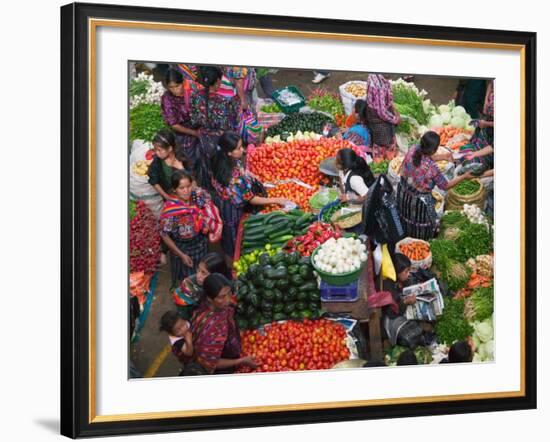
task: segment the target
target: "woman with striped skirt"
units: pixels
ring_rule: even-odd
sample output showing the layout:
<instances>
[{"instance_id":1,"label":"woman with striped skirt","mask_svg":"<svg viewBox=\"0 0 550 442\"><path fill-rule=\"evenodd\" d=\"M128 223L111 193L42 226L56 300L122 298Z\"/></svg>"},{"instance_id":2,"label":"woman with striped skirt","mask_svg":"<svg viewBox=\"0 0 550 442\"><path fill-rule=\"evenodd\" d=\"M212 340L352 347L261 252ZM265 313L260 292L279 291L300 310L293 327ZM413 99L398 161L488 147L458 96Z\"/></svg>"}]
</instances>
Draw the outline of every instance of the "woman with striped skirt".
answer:
<instances>
[{"instance_id":1,"label":"woman with striped skirt","mask_svg":"<svg viewBox=\"0 0 550 442\"><path fill-rule=\"evenodd\" d=\"M402 166L401 180L397 192L397 201L401 222L408 236L419 239L428 240L434 237L438 226L435 208L435 200L432 194L432 189L436 186L442 190L448 190L463 180L471 178L471 174L467 173L448 181L439 170L436 161L443 160L453 160L447 155L435 155L440 143L440 138L438 134L432 131L428 131L423 135L420 145L412 146L405 157Z\"/></svg>"}]
</instances>

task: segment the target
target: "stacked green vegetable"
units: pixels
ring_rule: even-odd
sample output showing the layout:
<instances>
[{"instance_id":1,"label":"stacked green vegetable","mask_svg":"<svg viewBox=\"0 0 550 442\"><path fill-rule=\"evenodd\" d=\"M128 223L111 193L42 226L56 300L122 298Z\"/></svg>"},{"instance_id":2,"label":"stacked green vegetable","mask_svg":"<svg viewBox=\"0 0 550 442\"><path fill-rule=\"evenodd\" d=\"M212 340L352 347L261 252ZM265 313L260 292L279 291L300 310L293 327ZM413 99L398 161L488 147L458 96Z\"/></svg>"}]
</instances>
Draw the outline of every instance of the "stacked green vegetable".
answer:
<instances>
[{"instance_id":1,"label":"stacked green vegetable","mask_svg":"<svg viewBox=\"0 0 550 442\"><path fill-rule=\"evenodd\" d=\"M394 83L392 89L394 105L399 114L413 118L421 125L427 124L428 120L428 115L424 110L423 101L422 97L418 95L414 89L402 83ZM410 133L410 125L406 119L402 119L400 123L397 127L397 132L402 133Z\"/></svg>"},{"instance_id":2,"label":"stacked green vegetable","mask_svg":"<svg viewBox=\"0 0 550 442\"><path fill-rule=\"evenodd\" d=\"M369 166L373 174L386 174L388 171L389 164L389 160L382 160L384 161L370 163Z\"/></svg>"},{"instance_id":3,"label":"stacked green vegetable","mask_svg":"<svg viewBox=\"0 0 550 442\"><path fill-rule=\"evenodd\" d=\"M310 198L309 202L312 209L317 210L321 210L325 206L330 203L335 201L338 197L338 190L331 188L323 189L316 193Z\"/></svg>"},{"instance_id":4,"label":"stacked green vegetable","mask_svg":"<svg viewBox=\"0 0 550 442\"><path fill-rule=\"evenodd\" d=\"M465 262L470 258L491 253L493 249L493 239L492 228L483 224L476 224L469 222L461 228L456 241L456 245L460 253L460 259Z\"/></svg>"},{"instance_id":5,"label":"stacked green vegetable","mask_svg":"<svg viewBox=\"0 0 550 442\"><path fill-rule=\"evenodd\" d=\"M145 79L133 79L130 84L129 92L131 97L137 96L140 95L145 94L148 92L149 88L149 81Z\"/></svg>"},{"instance_id":6,"label":"stacked green vegetable","mask_svg":"<svg viewBox=\"0 0 550 442\"><path fill-rule=\"evenodd\" d=\"M472 195L479 191L480 187L480 182L473 180L465 180L457 184L453 189L453 191L462 196Z\"/></svg>"},{"instance_id":7,"label":"stacked green vegetable","mask_svg":"<svg viewBox=\"0 0 550 442\"><path fill-rule=\"evenodd\" d=\"M234 262L233 265L238 277L242 273L246 272L251 264L256 264L259 260L259 256L263 253L267 253L270 257L281 250L281 248L272 247L270 244L267 244L264 249L258 249L254 250L249 253L245 254L241 254L239 260Z\"/></svg>"},{"instance_id":8,"label":"stacked green vegetable","mask_svg":"<svg viewBox=\"0 0 550 442\"><path fill-rule=\"evenodd\" d=\"M260 255L258 263L250 265L247 271L239 276L239 287L237 294L238 302L236 316L237 323L241 329L256 328L266 323L288 319L317 318L320 314L320 294L318 286L309 257L303 257L297 252L289 253L279 252L270 257L266 252Z\"/></svg>"},{"instance_id":9,"label":"stacked green vegetable","mask_svg":"<svg viewBox=\"0 0 550 442\"><path fill-rule=\"evenodd\" d=\"M298 131L305 132L305 131L318 133L322 133L324 126L328 123L333 121L332 118L322 113L315 112L313 113L293 113L288 115L279 123L268 128L266 135L270 137L280 135L285 141L287 136Z\"/></svg>"},{"instance_id":10,"label":"stacked green vegetable","mask_svg":"<svg viewBox=\"0 0 550 442\"><path fill-rule=\"evenodd\" d=\"M309 107L318 111L325 112L331 114L333 117L344 114L344 107L338 96L335 94L328 92L328 90L322 88L318 88L311 94L309 99L307 103Z\"/></svg>"},{"instance_id":11,"label":"stacked green vegetable","mask_svg":"<svg viewBox=\"0 0 550 442\"><path fill-rule=\"evenodd\" d=\"M492 285L491 287L479 287L474 290L471 297L466 300L465 310L465 315L471 322L472 320L479 321L483 321L492 316L494 309L494 289Z\"/></svg>"},{"instance_id":12,"label":"stacked green vegetable","mask_svg":"<svg viewBox=\"0 0 550 442\"><path fill-rule=\"evenodd\" d=\"M265 113L281 113L283 112L278 103L274 102L274 103L263 105L260 110Z\"/></svg>"},{"instance_id":13,"label":"stacked green vegetable","mask_svg":"<svg viewBox=\"0 0 550 442\"><path fill-rule=\"evenodd\" d=\"M332 216L342 208L347 207L347 203L346 203L339 202L339 203L334 205L331 207L327 209L322 213L322 217L321 221L325 222L326 223L331 223L332 217Z\"/></svg>"},{"instance_id":14,"label":"stacked green vegetable","mask_svg":"<svg viewBox=\"0 0 550 442\"><path fill-rule=\"evenodd\" d=\"M167 127L162 116L160 105L156 104L143 103L130 110L130 140L138 140L151 141L157 132Z\"/></svg>"},{"instance_id":15,"label":"stacked green vegetable","mask_svg":"<svg viewBox=\"0 0 550 442\"><path fill-rule=\"evenodd\" d=\"M433 268L440 276L442 280L447 282L449 289L454 292L466 286L468 282L472 272L470 268L461 262L461 253L454 241L442 239L435 239L430 241L430 248L432 255L432 264Z\"/></svg>"},{"instance_id":16,"label":"stacked green vegetable","mask_svg":"<svg viewBox=\"0 0 550 442\"><path fill-rule=\"evenodd\" d=\"M137 204L135 200L130 200L129 203L129 217L130 221L134 218L137 212Z\"/></svg>"},{"instance_id":17,"label":"stacked green vegetable","mask_svg":"<svg viewBox=\"0 0 550 442\"><path fill-rule=\"evenodd\" d=\"M438 319L435 328L435 332L440 342L450 346L456 341L463 340L472 335L473 331L473 327L467 321L464 314L465 303L463 299L451 299L445 301L445 308L443 313Z\"/></svg>"},{"instance_id":18,"label":"stacked green vegetable","mask_svg":"<svg viewBox=\"0 0 550 442\"><path fill-rule=\"evenodd\" d=\"M241 254L247 254L257 249L264 249L268 244L272 248L282 247L286 242L296 236L304 234L309 226L315 219L315 215L311 213L305 213L297 209L286 213L279 211L272 212L268 214L259 214L250 216L244 223L244 233Z\"/></svg>"}]
</instances>

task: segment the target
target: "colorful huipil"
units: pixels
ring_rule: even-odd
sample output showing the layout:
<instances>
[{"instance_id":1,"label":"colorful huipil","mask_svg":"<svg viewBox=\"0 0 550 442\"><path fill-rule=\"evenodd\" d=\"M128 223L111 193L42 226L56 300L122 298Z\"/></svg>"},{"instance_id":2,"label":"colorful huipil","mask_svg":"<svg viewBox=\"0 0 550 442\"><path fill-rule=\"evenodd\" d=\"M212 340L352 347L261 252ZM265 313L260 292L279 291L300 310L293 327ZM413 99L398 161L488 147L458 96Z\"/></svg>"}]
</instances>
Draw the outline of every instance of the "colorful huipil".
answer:
<instances>
[{"instance_id":1,"label":"colorful huipil","mask_svg":"<svg viewBox=\"0 0 550 442\"><path fill-rule=\"evenodd\" d=\"M218 230L221 220L207 193L201 190L193 192L190 201L185 202L175 197L166 201L160 216L160 230L161 236L169 236L178 248L184 253L190 256L193 262L193 267L185 266L180 257L171 252L172 287L176 287L186 277L196 272L199 263L207 253L208 232Z\"/></svg>"},{"instance_id":2,"label":"colorful huipil","mask_svg":"<svg viewBox=\"0 0 550 442\"><path fill-rule=\"evenodd\" d=\"M253 179L245 171L240 160L234 167L229 184L225 186L212 177L211 182L216 194L215 199L216 204L220 211L221 217L223 221L222 242L222 247L225 253L231 257L234 255L238 226L244 210L244 207L255 195L253 191Z\"/></svg>"},{"instance_id":3,"label":"colorful huipil","mask_svg":"<svg viewBox=\"0 0 550 442\"><path fill-rule=\"evenodd\" d=\"M436 186L442 190L447 190L448 182L439 169L436 163L430 157L423 155L419 166L417 168L413 163L413 157L416 150L421 147L413 146L409 150L403 161L401 180L398 186L397 201L400 218L407 235L418 239L428 240L434 237L438 225L435 207L435 200L432 194L432 189Z\"/></svg>"},{"instance_id":4,"label":"colorful huipil","mask_svg":"<svg viewBox=\"0 0 550 442\"><path fill-rule=\"evenodd\" d=\"M171 127L175 125L180 125L186 128L193 129L200 127L191 120L191 108L193 97L199 92L196 84L188 80L184 80L184 92L182 96L176 96L167 90L161 98L161 108L164 121ZM197 138L191 135L185 134L175 131L176 141L176 155L180 161L186 160L192 164L196 156L195 148L197 142Z\"/></svg>"},{"instance_id":5,"label":"colorful huipil","mask_svg":"<svg viewBox=\"0 0 550 442\"><path fill-rule=\"evenodd\" d=\"M216 365L220 359L235 359L240 357L241 351L241 343L239 330L234 318L234 311L233 307L229 307L222 309L214 309L206 303L202 303L195 311L191 320L193 333L194 353L192 360L196 361L210 373L231 373L233 369L216 370Z\"/></svg>"}]
</instances>

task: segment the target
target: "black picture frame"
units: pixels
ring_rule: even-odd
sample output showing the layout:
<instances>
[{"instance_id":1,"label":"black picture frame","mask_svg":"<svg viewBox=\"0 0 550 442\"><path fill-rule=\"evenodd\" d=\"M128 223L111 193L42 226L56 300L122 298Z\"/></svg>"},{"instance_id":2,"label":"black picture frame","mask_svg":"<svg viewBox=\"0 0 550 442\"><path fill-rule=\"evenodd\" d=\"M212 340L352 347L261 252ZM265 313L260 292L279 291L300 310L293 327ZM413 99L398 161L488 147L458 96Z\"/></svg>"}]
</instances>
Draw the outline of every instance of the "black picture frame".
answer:
<instances>
[{"instance_id":1,"label":"black picture frame","mask_svg":"<svg viewBox=\"0 0 550 442\"><path fill-rule=\"evenodd\" d=\"M90 245L88 234L90 223L89 151L89 80L88 76L89 36L88 19L93 18L138 21L301 31L320 33L339 33L404 38L518 45L522 47L524 62L524 138L525 154L524 187L524 243L536 245L536 33L527 32L352 21L139 7L74 3L61 7L61 292L61 434L72 438L96 436L293 424L494 411L536 408L537 373L536 368L536 247L525 247L523 288L525 293L524 342L524 396L392 405L379 405L311 410L265 412L211 416L108 421L95 421L90 411L90 335L89 285L90 279Z\"/></svg>"}]
</instances>

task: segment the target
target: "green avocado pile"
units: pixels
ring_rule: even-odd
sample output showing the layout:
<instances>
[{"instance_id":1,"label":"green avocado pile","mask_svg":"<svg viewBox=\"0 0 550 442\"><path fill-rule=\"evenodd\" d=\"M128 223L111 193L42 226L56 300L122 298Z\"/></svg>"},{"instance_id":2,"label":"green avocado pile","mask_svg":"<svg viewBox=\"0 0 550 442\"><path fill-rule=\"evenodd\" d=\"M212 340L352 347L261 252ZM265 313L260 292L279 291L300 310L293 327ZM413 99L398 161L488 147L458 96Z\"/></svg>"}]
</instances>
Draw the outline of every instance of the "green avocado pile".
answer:
<instances>
[{"instance_id":1,"label":"green avocado pile","mask_svg":"<svg viewBox=\"0 0 550 442\"><path fill-rule=\"evenodd\" d=\"M270 257L266 252L260 255L258 263L250 266L247 271L239 276L239 288L237 292L238 304L236 314L236 319L240 329L256 328L266 323L288 319L298 320L304 318L313 319L320 316L320 294L318 286L309 257L303 257L297 252L289 253L279 252Z\"/></svg>"}]
</instances>

